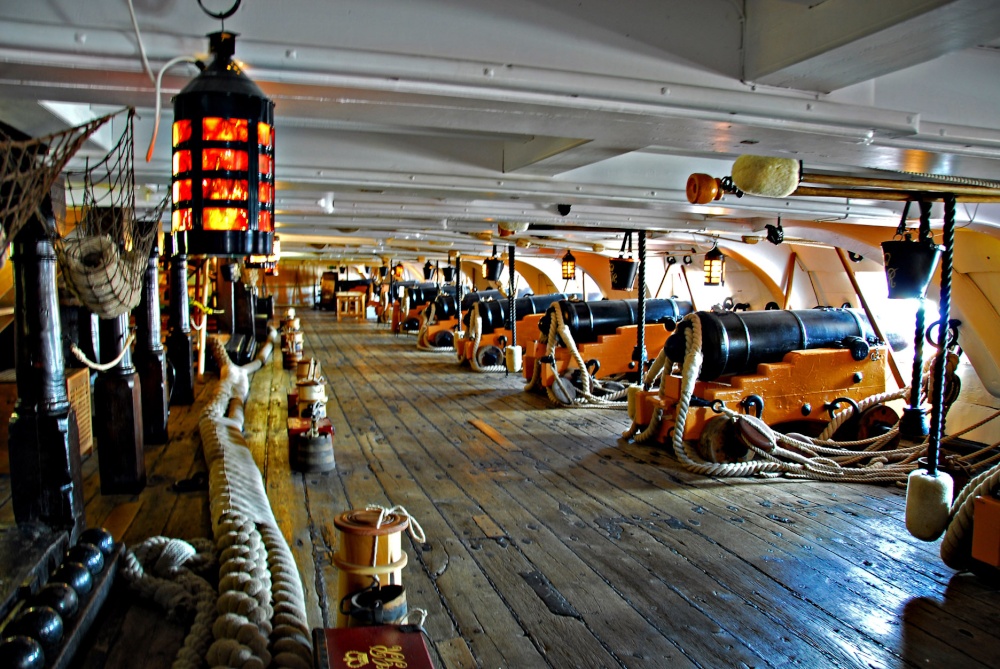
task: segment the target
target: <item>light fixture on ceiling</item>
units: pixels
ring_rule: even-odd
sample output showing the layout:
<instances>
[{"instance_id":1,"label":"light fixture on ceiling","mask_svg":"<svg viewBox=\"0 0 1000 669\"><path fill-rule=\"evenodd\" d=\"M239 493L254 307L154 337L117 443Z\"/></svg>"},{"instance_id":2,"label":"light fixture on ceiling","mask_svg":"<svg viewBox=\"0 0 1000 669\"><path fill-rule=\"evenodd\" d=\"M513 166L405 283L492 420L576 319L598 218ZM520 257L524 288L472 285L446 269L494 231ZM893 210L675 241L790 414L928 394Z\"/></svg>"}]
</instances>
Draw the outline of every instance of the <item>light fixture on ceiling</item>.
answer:
<instances>
[{"instance_id":1,"label":"light fixture on ceiling","mask_svg":"<svg viewBox=\"0 0 1000 669\"><path fill-rule=\"evenodd\" d=\"M570 280L575 279L576 269L576 259L568 249L562 259L561 266L561 273L564 280Z\"/></svg>"},{"instance_id":2,"label":"light fixture on ceiling","mask_svg":"<svg viewBox=\"0 0 1000 669\"><path fill-rule=\"evenodd\" d=\"M431 281L434 271L434 267L428 259L423 266L423 276L425 281Z\"/></svg>"},{"instance_id":3,"label":"light fixture on ceiling","mask_svg":"<svg viewBox=\"0 0 1000 669\"><path fill-rule=\"evenodd\" d=\"M704 285L709 286L719 286L725 284L724 272L725 268L725 255L718 249L717 242L710 251L705 255L703 268L704 274Z\"/></svg>"},{"instance_id":4,"label":"light fixture on ceiling","mask_svg":"<svg viewBox=\"0 0 1000 669\"><path fill-rule=\"evenodd\" d=\"M609 258L611 285L612 289L631 291L637 274L638 264L633 260L632 251L632 232L627 232L624 236L620 252L618 258ZM627 259L624 256L627 247L629 256Z\"/></svg>"},{"instance_id":5,"label":"light fixture on ceiling","mask_svg":"<svg viewBox=\"0 0 1000 669\"><path fill-rule=\"evenodd\" d=\"M172 138L172 232L186 235L188 253L233 257L271 253L274 230L274 149L273 104L233 59L236 34L222 31L208 35L213 61L174 98L174 118Z\"/></svg>"},{"instance_id":6,"label":"light fixture on ceiling","mask_svg":"<svg viewBox=\"0 0 1000 669\"><path fill-rule=\"evenodd\" d=\"M776 225L767 224L765 227L767 231L766 238L769 242L775 245L781 244L784 240L784 232L781 223L781 218L779 215Z\"/></svg>"}]
</instances>

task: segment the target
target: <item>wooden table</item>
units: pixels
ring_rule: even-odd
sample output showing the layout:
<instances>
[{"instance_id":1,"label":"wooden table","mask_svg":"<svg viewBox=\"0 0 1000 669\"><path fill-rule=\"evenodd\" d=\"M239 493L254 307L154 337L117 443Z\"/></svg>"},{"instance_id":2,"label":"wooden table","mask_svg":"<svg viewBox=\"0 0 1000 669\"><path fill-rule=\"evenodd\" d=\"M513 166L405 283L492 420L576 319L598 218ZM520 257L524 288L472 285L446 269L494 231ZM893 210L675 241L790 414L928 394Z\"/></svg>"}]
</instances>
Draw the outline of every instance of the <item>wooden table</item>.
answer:
<instances>
[{"instance_id":1,"label":"wooden table","mask_svg":"<svg viewBox=\"0 0 1000 669\"><path fill-rule=\"evenodd\" d=\"M335 292L337 308L337 320L340 321L342 317L353 318L360 320L365 320L366 314L365 294L357 291Z\"/></svg>"}]
</instances>

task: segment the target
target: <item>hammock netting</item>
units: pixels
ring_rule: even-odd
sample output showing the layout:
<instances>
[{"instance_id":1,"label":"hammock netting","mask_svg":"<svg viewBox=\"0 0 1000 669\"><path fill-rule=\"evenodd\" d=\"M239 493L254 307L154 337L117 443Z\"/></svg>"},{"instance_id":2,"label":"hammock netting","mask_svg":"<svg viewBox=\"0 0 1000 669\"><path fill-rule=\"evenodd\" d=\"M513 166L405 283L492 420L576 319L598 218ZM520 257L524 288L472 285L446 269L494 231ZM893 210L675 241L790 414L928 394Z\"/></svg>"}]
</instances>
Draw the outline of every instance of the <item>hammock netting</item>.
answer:
<instances>
[{"instance_id":1,"label":"hammock netting","mask_svg":"<svg viewBox=\"0 0 1000 669\"><path fill-rule=\"evenodd\" d=\"M135 209L133 159L134 155L133 126L134 110L129 110L117 143L104 158L93 163L87 159L83 170L66 172L67 216L60 229L56 230L54 245L62 276L67 288L88 309L102 318L112 318L131 311L140 302L143 279L152 244L156 241L164 202L145 218L137 217Z\"/></svg>"}]
</instances>

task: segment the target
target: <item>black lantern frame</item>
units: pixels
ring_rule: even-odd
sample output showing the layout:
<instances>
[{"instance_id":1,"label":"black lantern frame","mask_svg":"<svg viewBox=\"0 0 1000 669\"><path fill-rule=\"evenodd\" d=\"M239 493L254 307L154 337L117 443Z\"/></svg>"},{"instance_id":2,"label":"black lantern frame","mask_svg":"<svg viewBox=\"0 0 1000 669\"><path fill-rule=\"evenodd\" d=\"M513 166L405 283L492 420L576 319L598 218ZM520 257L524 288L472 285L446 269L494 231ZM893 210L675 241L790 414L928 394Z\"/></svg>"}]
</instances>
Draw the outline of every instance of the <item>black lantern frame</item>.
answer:
<instances>
[{"instance_id":1,"label":"black lantern frame","mask_svg":"<svg viewBox=\"0 0 1000 669\"><path fill-rule=\"evenodd\" d=\"M704 285L709 286L725 286L725 256L718 248L717 242L710 251L706 253L703 266L704 278Z\"/></svg>"},{"instance_id":2,"label":"black lantern frame","mask_svg":"<svg viewBox=\"0 0 1000 669\"><path fill-rule=\"evenodd\" d=\"M188 254L234 257L271 254L274 233L274 105L233 59L236 34L222 31L208 35L213 61L174 98L174 119L172 137L172 232L186 235Z\"/></svg>"}]
</instances>

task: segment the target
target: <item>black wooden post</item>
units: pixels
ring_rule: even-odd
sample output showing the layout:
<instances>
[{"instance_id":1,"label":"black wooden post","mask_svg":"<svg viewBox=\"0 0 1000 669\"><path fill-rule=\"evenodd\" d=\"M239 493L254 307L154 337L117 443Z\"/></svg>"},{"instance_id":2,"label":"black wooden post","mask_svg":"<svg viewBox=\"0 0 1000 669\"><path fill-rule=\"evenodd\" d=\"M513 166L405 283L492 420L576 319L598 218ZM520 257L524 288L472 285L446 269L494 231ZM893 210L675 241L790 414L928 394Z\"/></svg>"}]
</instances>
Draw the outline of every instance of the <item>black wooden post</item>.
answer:
<instances>
[{"instance_id":1,"label":"black wooden post","mask_svg":"<svg viewBox=\"0 0 1000 669\"><path fill-rule=\"evenodd\" d=\"M56 257L52 243L45 235L40 221L36 218L23 227L13 241L15 289L15 362L18 396L9 425L9 451L11 492L14 515L18 524L40 522L76 534L84 525L80 448L76 420L67 394L58 298L55 277ZM46 198L43 207L46 217L52 219L51 199Z\"/></svg>"},{"instance_id":2,"label":"black wooden post","mask_svg":"<svg viewBox=\"0 0 1000 669\"><path fill-rule=\"evenodd\" d=\"M100 319L99 328L101 340L101 364L109 363L125 351L118 364L106 371L99 372L94 389L96 411L94 433L96 438L102 494L137 493L146 486L146 474L143 447L143 427L140 384L126 343L128 335L128 313L115 318Z\"/></svg>"},{"instance_id":3,"label":"black wooden post","mask_svg":"<svg viewBox=\"0 0 1000 669\"><path fill-rule=\"evenodd\" d=\"M148 260L140 303L133 311L136 327L135 364L139 377L141 389L142 415L144 442L151 444L165 444L168 439L169 397L166 356L161 339L158 262L159 250L154 243Z\"/></svg>"},{"instance_id":4,"label":"black wooden post","mask_svg":"<svg viewBox=\"0 0 1000 669\"><path fill-rule=\"evenodd\" d=\"M194 403L194 366L193 351L190 333L187 260L186 245L182 235L175 235L171 256L170 275L170 298L168 314L167 358L174 371L173 385L170 400L173 405L190 405Z\"/></svg>"}]
</instances>

